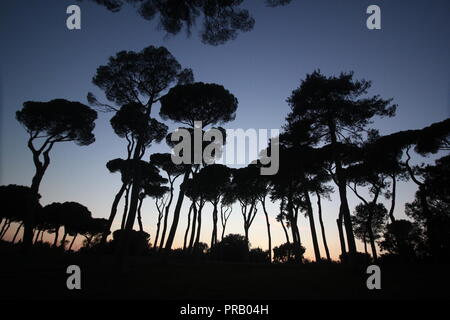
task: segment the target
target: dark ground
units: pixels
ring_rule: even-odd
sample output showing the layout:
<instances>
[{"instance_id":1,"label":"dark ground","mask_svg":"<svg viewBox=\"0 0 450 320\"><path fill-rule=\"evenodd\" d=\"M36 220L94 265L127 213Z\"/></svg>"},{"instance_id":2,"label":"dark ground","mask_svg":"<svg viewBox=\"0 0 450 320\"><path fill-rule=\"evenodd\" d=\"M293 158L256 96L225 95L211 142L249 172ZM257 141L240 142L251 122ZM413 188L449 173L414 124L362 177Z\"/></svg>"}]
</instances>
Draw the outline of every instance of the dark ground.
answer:
<instances>
[{"instance_id":1,"label":"dark ground","mask_svg":"<svg viewBox=\"0 0 450 320\"><path fill-rule=\"evenodd\" d=\"M123 271L118 271L116 260L110 256L84 256L72 254L42 255L25 256L9 252L0 252L0 299L20 298L37 299L64 299L68 298L97 299L135 298L142 299L261 299L265 300L290 299L436 299L448 299L449 265L381 265L381 290L367 290L366 285L367 276L364 266L357 271L339 264L327 265L310 264L298 266L292 265L239 264L211 263L182 263L172 262L166 263L145 257L130 257ZM80 265L81 270L82 290L68 290L66 286L66 267L72 264Z\"/></svg>"}]
</instances>

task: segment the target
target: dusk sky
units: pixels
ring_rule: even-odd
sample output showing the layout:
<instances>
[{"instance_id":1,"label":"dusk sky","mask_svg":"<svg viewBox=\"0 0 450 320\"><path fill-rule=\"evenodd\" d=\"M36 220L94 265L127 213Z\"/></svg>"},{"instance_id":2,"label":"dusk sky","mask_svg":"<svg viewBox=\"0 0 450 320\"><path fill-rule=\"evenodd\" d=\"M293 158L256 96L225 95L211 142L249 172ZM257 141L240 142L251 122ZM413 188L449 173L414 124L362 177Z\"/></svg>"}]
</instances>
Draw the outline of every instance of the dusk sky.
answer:
<instances>
[{"instance_id":1,"label":"dusk sky","mask_svg":"<svg viewBox=\"0 0 450 320\"><path fill-rule=\"evenodd\" d=\"M221 84L237 97L239 104L235 121L225 124L226 128L280 129L289 110L286 99L306 75L319 68L325 75L337 75L343 71L354 71L357 79L364 78L373 82L370 94L379 94L384 98L393 98L398 107L396 117L375 121L374 125L384 135L400 130L421 128L450 117L450 27L448 21L450 2L446 0L419 1L345 0L294 0L286 7L267 8L262 1L251 0L243 2L256 20L254 29L223 45L212 46L201 43L196 27L189 38L184 32L174 36L166 36L164 31L157 28L157 21L143 20L130 5L125 5L119 13L113 13L90 1L60 0L33 1L25 0L0 1L1 58L0 63L0 184L30 185L34 170L31 154L26 145L27 133L15 119L15 113L27 100L44 101L60 98L87 103L86 94L93 91L100 101L107 101L102 92L91 81L97 67L106 63L108 58L122 50L138 51L150 45L166 47L182 65L193 69L195 80ZM73 143L58 143L52 151L51 162L41 185L42 205L54 202L75 201L87 206L95 217L108 217L113 198L120 186L120 175L108 173L105 163L113 158L125 157L126 143L115 135L109 123L112 113L100 113L95 128L96 143L81 148ZM324 216L330 249L334 259L340 254L336 222L339 204L335 196L324 204ZM265 219L261 209L250 230L250 241L253 247L267 248ZM403 217L404 203L413 200L415 188L414 183L399 183L396 217ZM147 198L143 208L144 227L154 240L157 214L152 200ZM82 18L81 30L67 30L66 25L66 7L72 4L80 5ZM366 26L366 9L372 3L381 7L381 30L368 30ZM283 229L274 219L278 212L278 203L268 206L271 219L274 246L284 242ZM308 221L302 215L299 226L306 257L313 257ZM240 209L235 205L226 233L244 233ZM202 241L209 243L212 207L207 205L203 213ZM185 200L174 246L182 245L189 201ZM154 152L169 152L168 147L162 142L148 149L144 159ZM350 204L352 212L358 201L351 195ZM153 116L158 118L159 106L153 108ZM415 163L429 160L416 157ZM169 128L174 129L176 124L168 122Z\"/></svg>"}]
</instances>

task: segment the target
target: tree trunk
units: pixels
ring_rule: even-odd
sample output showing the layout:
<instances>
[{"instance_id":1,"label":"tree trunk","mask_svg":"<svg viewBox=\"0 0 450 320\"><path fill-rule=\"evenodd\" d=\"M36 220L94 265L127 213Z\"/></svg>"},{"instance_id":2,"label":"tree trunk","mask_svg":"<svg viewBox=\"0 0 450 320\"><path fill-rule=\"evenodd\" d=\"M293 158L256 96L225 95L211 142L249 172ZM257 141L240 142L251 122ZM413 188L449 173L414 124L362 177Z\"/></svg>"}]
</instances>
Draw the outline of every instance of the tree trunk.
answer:
<instances>
[{"instance_id":1,"label":"tree trunk","mask_svg":"<svg viewBox=\"0 0 450 320\"><path fill-rule=\"evenodd\" d=\"M192 203L189 209L188 216L188 222L184 237L183 247L183 251L186 250L187 246L187 240L191 224L191 218L193 207L193 203Z\"/></svg>"},{"instance_id":2,"label":"tree trunk","mask_svg":"<svg viewBox=\"0 0 450 320\"><path fill-rule=\"evenodd\" d=\"M357 252L355 238L353 232L351 217L348 203L347 194L347 187L345 175L343 171L341 159L334 155L334 160L336 168L336 174L337 180L340 199L340 213L342 213L346 233L348 249L350 255L355 256ZM331 141L333 145L337 145L336 126L334 122L330 121L329 126Z\"/></svg>"},{"instance_id":3,"label":"tree trunk","mask_svg":"<svg viewBox=\"0 0 450 320\"><path fill-rule=\"evenodd\" d=\"M340 243L341 249L341 256L344 260L347 254L345 239L343 230L342 225L342 215L340 211L338 219L336 220L338 229Z\"/></svg>"},{"instance_id":4,"label":"tree trunk","mask_svg":"<svg viewBox=\"0 0 450 320\"><path fill-rule=\"evenodd\" d=\"M0 233L0 240L3 239L4 236L8 230L10 226L11 222L10 220L6 220L5 218L5 222Z\"/></svg>"},{"instance_id":5,"label":"tree trunk","mask_svg":"<svg viewBox=\"0 0 450 320\"><path fill-rule=\"evenodd\" d=\"M270 264L272 261L272 242L270 224L269 218L265 205L265 198L261 201L266 220L267 231L268 237L268 242L269 258Z\"/></svg>"},{"instance_id":6,"label":"tree trunk","mask_svg":"<svg viewBox=\"0 0 450 320\"><path fill-rule=\"evenodd\" d=\"M197 207L195 201L192 203L193 209L192 226L191 231L189 243L188 247L190 251L192 251L194 243L196 231L197 215Z\"/></svg>"},{"instance_id":7,"label":"tree trunk","mask_svg":"<svg viewBox=\"0 0 450 320\"><path fill-rule=\"evenodd\" d=\"M121 228L122 230L126 228L125 227L127 216L128 210L129 196L129 192L131 187L132 186L128 185L125 192L125 196L124 199L125 199L123 215L122 219Z\"/></svg>"},{"instance_id":8,"label":"tree trunk","mask_svg":"<svg viewBox=\"0 0 450 320\"><path fill-rule=\"evenodd\" d=\"M159 208L158 210L158 218L156 234L153 246L153 248L157 249L157 244L159 240L159 236L160 232L161 221L163 217L163 215L162 210L161 212Z\"/></svg>"},{"instance_id":9,"label":"tree trunk","mask_svg":"<svg viewBox=\"0 0 450 320\"><path fill-rule=\"evenodd\" d=\"M138 217L138 221L139 229L142 233L144 231L143 228L141 213L141 209L143 202L144 198L140 198L142 199L139 199L138 212L137 210Z\"/></svg>"},{"instance_id":10,"label":"tree trunk","mask_svg":"<svg viewBox=\"0 0 450 320\"><path fill-rule=\"evenodd\" d=\"M139 195L141 191L141 177L142 175L139 168L134 168L134 175L132 184L131 189L131 196L128 214L124 228L124 229L129 230L133 230L134 222L135 221L137 212L139 199ZM133 160L136 162L141 159L145 150L145 146L144 146L141 138L138 138L135 149L133 155ZM146 117L148 117L151 115L149 114L150 106L147 110Z\"/></svg>"},{"instance_id":11,"label":"tree trunk","mask_svg":"<svg viewBox=\"0 0 450 320\"><path fill-rule=\"evenodd\" d=\"M218 218L217 214L218 214L217 208L217 204L215 201L213 204L213 211L212 215L213 219L213 227L211 239L211 243L210 247L212 248L217 242L217 226Z\"/></svg>"},{"instance_id":12,"label":"tree trunk","mask_svg":"<svg viewBox=\"0 0 450 320\"><path fill-rule=\"evenodd\" d=\"M327 242L326 237L325 231L322 214L321 198L319 193L317 192L316 191L318 209L319 217L319 221L321 229L323 245L326 253L327 260L330 261L331 261L331 259Z\"/></svg>"},{"instance_id":13,"label":"tree trunk","mask_svg":"<svg viewBox=\"0 0 450 320\"><path fill-rule=\"evenodd\" d=\"M76 233L72 240L72 241L68 249L70 252L71 250L76 238L77 238L78 233Z\"/></svg>"},{"instance_id":14,"label":"tree trunk","mask_svg":"<svg viewBox=\"0 0 450 320\"><path fill-rule=\"evenodd\" d=\"M309 194L306 190L305 195L305 197L307 205L307 212L310 224L311 233L316 262L317 262L321 261L321 257L320 252L315 225L312 206L311 201L309 195Z\"/></svg>"},{"instance_id":15,"label":"tree trunk","mask_svg":"<svg viewBox=\"0 0 450 320\"><path fill-rule=\"evenodd\" d=\"M35 174L32 179L31 190L34 194L39 195L39 188L44 174L50 163L49 153L53 146L53 142L49 145L47 149L43 152L43 162L39 159L40 153L34 149L32 142L32 137L28 142L28 148L32 151L33 155L33 161L35 165ZM25 215L24 220L23 219L24 224L23 243L25 251L32 247L33 239L33 233L35 214L35 208L31 208Z\"/></svg>"},{"instance_id":16,"label":"tree trunk","mask_svg":"<svg viewBox=\"0 0 450 320\"><path fill-rule=\"evenodd\" d=\"M289 245L290 243L290 241L288 232L284 223L283 219L281 219L280 222L282 226L286 239L286 241Z\"/></svg>"},{"instance_id":17,"label":"tree trunk","mask_svg":"<svg viewBox=\"0 0 450 320\"><path fill-rule=\"evenodd\" d=\"M107 238L110 233L113 222L117 212L118 205L127 187L127 183L123 183L119 191L116 195L113 202L111 209L110 215L109 217L107 226L105 230L102 235L101 242L102 244L106 243Z\"/></svg>"},{"instance_id":18,"label":"tree trunk","mask_svg":"<svg viewBox=\"0 0 450 320\"><path fill-rule=\"evenodd\" d=\"M368 231L370 243L371 244L372 256L374 261L377 261L377 255L375 243L372 227L370 226L368 226Z\"/></svg>"},{"instance_id":19,"label":"tree trunk","mask_svg":"<svg viewBox=\"0 0 450 320\"><path fill-rule=\"evenodd\" d=\"M174 215L171 227L165 247L165 250L170 251L172 247L176 232L180 215L181 208L183 201L185 193L184 186L187 181L188 181L190 173L190 168L189 170L185 172L182 184L180 185L180 189L178 198L174 212Z\"/></svg>"},{"instance_id":20,"label":"tree trunk","mask_svg":"<svg viewBox=\"0 0 450 320\"><path fill-rule=\"evenodd\" d=\"M199 206L197 214L198 214L197 229L195 240L193 248L194 248L194 250L198 248L198 245L200 241L201 228L202 218L202 211L203 207L202 200L200 200Z\"/></svg>"},{"instance_id":21,"label":"tree trunk","mask_svg":"<svg viewBox=\"0 0 450 320\"><path fill-rule=\"evenodd\" d=\"M55 236L54 240L53 247L57 247L57 242L59 234L59 231L60 227L57 227L55 230Z\"/></svg>"},{"instance_id":22,"label":"tree trunk","mask_svg":"<svg viewBox=\"0 0 450 320\"><path fill-rule=\"evenodd\" d=\"M364 233L364 247L365 253L368 257L369 253L368 255L367 241L366 236Z\"/></svg>"},{"instance_id":23,"label":"tree trunk","mask_svg":"<svg viewBox=\"0 0 450 320\"><path fill-rule=\"evenodd\" d=\"M61 245L64 250L65 250L65 242L68 234L65 230L63 237L61 241Z\"/></svg>"},{"instance_id":24,"label":"tree trunk","mask_svg":"<svg viewBox=\"0 0 450 320\"><path fill-rule=\"evenodd\" d=\"M173 182L171 182L170 187L170 194L169 201L166 207L165 208L165 214L164 218L163 229L161 237L159 246L161 251L162 250L163 250L166 238L166 234L168 221L169 212L173 199Z\"/></svg>"},{"instance_id":25,"label":"tree trunk","mask_svg":"<svg viewBox=\"0 0 450 320\"><path fill-rule=\"evenodd\" d=\"M392 177L392 185L391 206L389 211L389 215L391 223L395 222L394 211L395 207L396 195L396 177L394 174Z\"/></svg>"},{"instance_id":26,"label":"tree trunk","mask_svg":"<svg viewBox=\"0 0 450 320\"><path fill-rule=\"evenodd\" d=\"M18 227L16 231L12 240L12 243L15 243L16 238L22 226L23 226L23 222L21 222Z\"/></svg>"},{"instance_id":27,"label":"tree trunk","mask_svg":"<svg viewBox=\"0 0 450 320\"><path fill-rule=\"evenodd\" d=\"M39 238L39 237L43 231L44 230L39 230L39 228L36 236L34 240L34 244L36 244L38 242Z\"/></svg>"}]
</instances>

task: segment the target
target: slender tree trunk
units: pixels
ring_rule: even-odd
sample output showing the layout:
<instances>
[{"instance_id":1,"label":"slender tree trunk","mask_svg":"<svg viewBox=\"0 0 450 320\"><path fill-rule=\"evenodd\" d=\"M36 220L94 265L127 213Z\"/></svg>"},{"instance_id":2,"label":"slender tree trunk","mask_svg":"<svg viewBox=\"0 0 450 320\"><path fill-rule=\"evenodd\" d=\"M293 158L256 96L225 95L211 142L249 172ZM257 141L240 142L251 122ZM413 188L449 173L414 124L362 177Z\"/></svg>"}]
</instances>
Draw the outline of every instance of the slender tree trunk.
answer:
<instances>
[{"instance_id":1,"label":"slender tree trunk","mask_svg":"<svg viewBox=\"0 0 450 320\"><path fill-rule=\"evenodd\" d=\"M336 174L340 199L340 212L342 213L346 234L349 254L355 256L357 252L356 245L351 218L348 202L347 195L347 187L345 175L343 171L341 159L334 155L335 159L334 160L336 168ZM337 145L336 126L332 121L329 124L330 133L331 141L333 145Z\"/></svg>"},{"instance_id":2,"label":"slender tree trunk","mask_svg":"<svg viewBox=\"0 0 450 320\"><path fill-rule=\"evenodd\" d=\"M342 220L342 214L340 211L338 219L336 220L338 229L340 243L341 251L341 256L344 260L347 254L345 239L342 225L343 221Z\"/></svg>"},{"instance_id":3,"label":"slender tree trunk","mask_svg":"<svg viewBox=\"0 0 450 320\"><path fill-rule=\"evenodd\" d=\"M68 249L70 252L71 250L73 245L77 237L78 233L76 233L73 238L71 243Z\"/></svg>"},{"instance_id":4,"label":"slender tree trunk","mask_svg":"<svg viewBox=\"0 0 450 320\"><path fill-rule=\"evenodd\" d=\"M138 212L137 210L138 217L138 221L139 229L142 233L144 231L143 228L141 213L141 209L143 202L144 198L140 198L142 199L139 199Z\"/></svg>"},{"instance_id":5,"label":"slender tree trunk","mask_svg":"<svg viewBox=\"0 0 450 320\"><path fill-rule=\"evenodd\" d=\"M368 257L369 253L368 255L367 241L366 236L364 233L364 247L365 253Z\"/></svg>"},{"instance_id":6,"label":"slender tree trunk","mask_svg":"<svg viewBox=\"0 0 450 320\"><path fill-rule=\"evenodd\" d=\"M64 250L65 250L65 242L68 234L65 230L63 237L61 241L61 245Z\"/></svg>"},{"instance_id":7,"label":"slender tree trunk","mask_svg":"<svg viewBox=\"0 0 450 320\"><path fill-rule=\"evenodd\" d=\"M291 228L293 239L294 250L295 256L295 260L297 263L301 263L302 261L301 246L301 242L300 233L298 229L297 220L297 214L295 213L294 212L292 196L293 196L292 190L292 186L290 184L288 191L288 200L287 207L289 216L289 220Z\"/></svg>"},{"instance_id":8,"label":"slender tree trunk","mask_svg":"<svg viewBox=\"0 0 450 320\"><path fill-rule=\"evenodd\" d=\"M187 240L190 229L191 223L191 217L193 209L193 203L192 203L189 209L188 216L188 222L184 237L183 247L183 251L185 251L187 247Z\"/></svg>"},{"instance_id":9,"label":"slender tree trunk","mask_svg":"<svg viewBox=\"0 0 450 320\"><path fill-rule=\"evenodd\" d=\"M195 237L196 233L197 215L197 206L195 201L192 202L193 210L192 225L189 243L188 247L190 251L192 251L194 244Z\"/></svg>"},{"instance_id":10,"label":"slender tree trunk","mask_svg":"<svg viewBox=\"0 0 450 320\"><path fill-rule=\"evenodd\" d=\"M286 242L289 244L290 244L290 240L288 232L283 220L283 218L281 218L280 221L281 224L286 238Z\"/></svg>"},{"instance_id":11,"label":"slender tree trunk","mask_svg":"<svg viewBox=\"0 0 450 320\"><path fill-rule=\"evenodd\" d=\"M389 212L389 216L391 223L395 222L394 211L395 207L396 195L396 177L394 174L392 177L392 189L391 202L391 206Z\"/></svg>"},{"instance_id":12,"label":"slender tree trunk","mask_svg":"<svg viewBox=\"0 0 450 320\"><path fill-rule=\"evenodd\" d=\"M379 189L375 194L374 198L370 204L369 210L370 209L368 217L366 224L366 229L368 233L370 243L372 252L372 256L374 261L377 261L377 255L375 243L375 238L373 232L372 224L373 216L374 212L373 212L379 193Z\"/></svg>"},{"instance_id":13,"label":"slender tree trunk","mask_svg":"<svg viewBox=\"0 0 450 320\"><path fill-rule=\"evenodd\" d=\"M0 240L3 239L4 236L8 230L11 224L11 221L5 219L5 222L0 233Z\"/></svg>"},{"instance_id":14,"label":"slender tree trunk","mask_svg":"<svg viewBox=\"0 0 450 320\"><path fill-rule=\"evenodd\" d=\"M158 207L158 218L156 234L153 246L153 248L157 249L157 244L159 240L159 236L160 232L161 222L163 218L163 213Z\"/></svg>"},{"instance_id":15,"label":"slender tree trunk","mask_svg":"<svg viewBox=\"0 0 450 320\"><path fill-rule=\"evenodd\" d=\"M119 202L127 188L127 184L123 183L120 189L116 195L113 202L111 209L110 215L108 221L107 226L104 231L102 235L101 242L102 244L106 243L107 238L110 233L112 225L116 215Z\"/></svg>"},{"instance_id":16,"label":"slender tree trunk","mask_svg":"<svg viewBox=\"0 0 450 320\"><path fill-rule=\"evenodd\" d=\"M21 222L18 227L16 231L12 240L12 243L15 243L16 238L22 226L23 226L23 222Z\"/></svg>"},{"instance_id":17,"label":"slender tree trunk","mask_svg":"<svg viewBox=\"0 0 450 320\"><path fill-rule=\"evenodd\" d=\"M125 227L127 216L128 209L129 197L130 185L128 185L126 189L125 194L124 201L125 199L123 215L122 219L121 228L122 230L126 228Z\"/></svg>"},{"instance_id":18,"label":"slender tree trunk","mask_svg":"<svg viewBox=\"0 0 450 320\"><path fill-rule=\"evenodd\" d=\"M210 247L213 247L217 242L217 224L218 220L217 213L218 215L217 206L217 202L214 202L213 205L213 211L212 215L213 219L213 227L211 239L211 243Z\"/></svg>"},{"instance_id":19,"label":"slender tree trunk","mask_svg":"<svg viewBox=\"0 0 450 320\"><path fill-rule=\"evenodd\" d=\"M164 218L163 229L161 237L159 246L161 250L163 250L166 238L166 233L167 229L169 212L173 199L173 182L171 182L170 189L170 195L168 203L165 209L165 214Z\"/></svg>"},{"instance_id":20,"label":"slender tree trunk","mask_svg":"<svg viewBox=\"0 0 450 320\"><path fill-rule=\"evenodd\" d=\"M318 209L319 217L319 221L321 229L323 243L326 254L327 260L330 261L331 261L331 259L327 242L325 231L322 214L321 198L319 193L317 192L316 191Z\"/></svg>"},{"instance_id":21,"label":"slender tree trunk","mask_svg":"<svg viewBox=\"0 0 450 320\"><path fill-rule=\"evenodd\" d=\"M178 198L174 212L174 215L172 223L165 247L165 250L170 251L172 247L176 232L179 220L181 208L183 201L185 193L185 187L184 187L189 178L190 172L190 168L189 170L185 172L182 184L180 185L180 189L179 193Z\"/></svg>"},{"instance_id":22,"label":"slender tree trunk","mask_svg":"<svg viewBox=\"0 0 450 320\"><path fill-rule=\"evenodd\" d=\"M193 248L196 250L200 241L201 230L202 218L202 211L203 207L202 200L200 200L199 206L197 214L198 214L197 229L196 236Z\"/></svg>"},{"instance_id":23,"label":"slender tree trunk","mask_svg":"<svg viewBox=\"0 0 450 320\"><path fill-rule=\"evenodd\" d=\"M310 224L311 233L313 245L315 256L316 262L317 262L321 261L321 257L320 252L315 224L314 219L312 206L309 194L307 191L303 193L305 193L305 197L307 205L307 212Z\"/></svg>"},{"instance_id":24,"label":"slender tree trunk","mask_svg":"<svg viewBox=\"0 0 450 320\"><path fill-rule=\"evenodd\" d=\"M36 244L38 242L39 238L39 237L43 231L38 229L38 231L34 240L34 244Z\"/></svg>"},{"instance_id":25,"label":"slender tree trunk","mask_svg":"<svg viewBox=\"0 0 450 320\"><path fill-rule=\"evenodd\" d=\"M133 230L134 222L136 218L137 211L139 199L139 195L141 191L141 179L142 173L140 172L140 168L134 168L134 175L132 184L131 189L131 196L128 214L125 225L124 229L129 230ZM145 151L145 147L141 138L138 138L135 149L133 155L133 160L136 162L141 159ZM150 115L149 110L151 109L151 105L147 108L146 117L147 119Z\"/></svg>"},{"instance_id":26,"label":"slender tree trunk","mask_svg":"<svg viewBox=\"0 0 450 320\"><path fill-rule=\"evenodd\" d=\"M271 234L270 223L268 213L266 209L265 203L265 199L264 197L261 201L266 220L267 231L268 237L268 242L269 258L270 264L272 261L272 241Z\"/></svg>"},{"instance_id":27,"label":"slender tree trunk","mask_svg":"<svg viewBox=\"0 0 450 320\"><path fill-rule=\"evenodd\" d=\"M372 256L374 261L377 261L377 255L375 243L372 227L370 226L368 226L368 231L370 243L371 244Z\"/></svg>"}]
</instances>

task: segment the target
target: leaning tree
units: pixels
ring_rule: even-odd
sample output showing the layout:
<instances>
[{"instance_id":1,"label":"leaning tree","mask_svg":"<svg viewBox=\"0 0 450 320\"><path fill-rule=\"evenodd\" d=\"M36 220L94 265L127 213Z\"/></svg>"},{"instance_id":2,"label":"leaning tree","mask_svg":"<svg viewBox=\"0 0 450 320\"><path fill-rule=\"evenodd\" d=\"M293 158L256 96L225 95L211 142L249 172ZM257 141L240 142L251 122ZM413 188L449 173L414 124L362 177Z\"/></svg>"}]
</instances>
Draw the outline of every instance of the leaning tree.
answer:
<instances>
[{"instance_id":1,"label":"leaning tree","mask_svg":"<svg viewBox=\"0 0 450 320\"><path fill-rule=\"evenodd\" d=\"M61 99L55 99L47 102L40 102L28 101L23 104L23 108L16 112L16 118L25 128L29 135L28 146L32 153L35 167L35 174L32 180L31 188L35 193L39 193L39 187L45 172L50 163L50 153L55 143L73 141L80 146L92 144L95 140L93 130L95 126L94 122L97 118L97 112L79 102L74 102ZM33 234L34 212L29 212L24 221L24 245L29 247L32 243Z\"/></svg>"}]
</instances>

